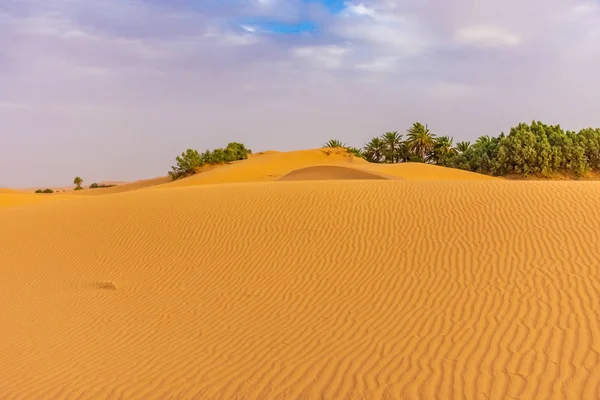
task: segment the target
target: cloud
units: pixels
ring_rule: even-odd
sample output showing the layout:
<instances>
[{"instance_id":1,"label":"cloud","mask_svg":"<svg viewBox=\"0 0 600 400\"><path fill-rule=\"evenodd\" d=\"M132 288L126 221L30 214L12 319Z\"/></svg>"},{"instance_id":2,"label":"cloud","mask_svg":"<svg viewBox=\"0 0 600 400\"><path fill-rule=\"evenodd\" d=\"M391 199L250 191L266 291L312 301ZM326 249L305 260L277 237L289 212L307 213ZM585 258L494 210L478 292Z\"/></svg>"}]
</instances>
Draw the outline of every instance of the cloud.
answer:
<instances>
[{"instance_id":1,"label":"cloud","mask_svg":"<svg viewBox=\"0 0 600 400\"><path fill-rule=\"evenodd\" d=\"M396 66L398 58L394 57L387 57L383 58L379 58L368 62L355 65L357 69L366 71L375 72L386 72L392 70Z\"/></svg>"},{"instance_id":2,"label":"cloud","mask_svg":"<svg viewBox=\"0 0 600 400\"><path fill-rule=\"evenodd\" d=\"M519 45L521 42L521 38L519 35L505 31L501 28L486 26L477 26L473 27L459 29L456 33L455 37L458 42L464 44L470 44L485 47L491 47L502 46L513 47Z\"/></svg>"},{"instance_id":3,"label":"cloud","mask_svg":"<svg viewBox=\"0 0 600 400\"><path fill-rule=\"evenodd\" d=\"M29 159L27 168L0 175L0 186L62 185L78 173L91 181L109 179L126 180L165 174L176 155L189 146L201 149L221 146L231 139L244 142L257 151L272 148L284 150L317 146L333 136L357 146L386 130L405 130L417 119L458 140L472 140L482 134L494 135L519 122L540 119L572 129L600 125L596 104L600 101L600 83L596 78L600 55L600 13L597 2L564 0L490 0L485 2L421 0L369 0L322 3L311 1L207 0L202 2L141 0L95 2L83 0L8 0L0 2L0 117L2 122L0 158L7 165L21 165L24 153ZM304 24L312 29L291 29Z\"/></svg>"},{"instance_id":4,"label":"cloud","mask_svg":"<svg viewBox=\"0 0 600 400\"><path fill-rule=\"evenodd\" d=\"M332 32L345 40L350 40L356 43L371 46L380 51L392 52L397 56L414 56L426 50L432 43L432 39L417 17L408 13L400 13L394 12L388 7L373 8L361 3L356 4L350 3L341 13L339 18L333 23Z\"/></svg>"},{"instance_id":5,"label":"cloud","mask_svg":"<svg viewBox=\"0 0 600 400\"><path fill-rule=\"evenodd\" d=\"M336 68L342 66L343 56L349 52L349 49L334 45L324 45L322 46L306 46L293 49L294 56L308 60L320 66L327 68Z\"/></svg>"}]
</instances>

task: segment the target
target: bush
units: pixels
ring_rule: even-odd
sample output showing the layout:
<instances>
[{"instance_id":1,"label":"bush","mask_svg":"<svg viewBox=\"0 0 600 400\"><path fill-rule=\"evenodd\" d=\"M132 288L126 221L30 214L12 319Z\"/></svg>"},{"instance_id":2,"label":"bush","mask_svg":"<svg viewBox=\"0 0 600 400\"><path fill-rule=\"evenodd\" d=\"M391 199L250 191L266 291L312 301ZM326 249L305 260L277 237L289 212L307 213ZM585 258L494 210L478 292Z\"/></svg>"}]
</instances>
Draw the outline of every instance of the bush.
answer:
<instances>
[{"instance_id":1,"label":"bush","mask_svg":"<svg viewBox=\"0 0 600 400\"><path fill-rule=\"evenodd\" d=\"M84 190L84 188L80 186L78 186L74 188L75 191Z\"/></svg>"},{"instance_id":2,"label":"bush","mask_svg":"<svg viewBox=\"0 0 600 400\"><path fill-rule=\"evenodd\" d=\"M218 148L213 151L207 150L201 154L196 150L188 149L176 158L177 165L171 167L172 169L169 174L173 180L195 174L203 165L217 165L245 159L247 159L249 154L253 152L243 144L235 142L230 142L226 148Z\"/></svg>"},{"instance_id":3,"label":"bush","mask_svg":"<svg viewBox=\"0 0 600 400\"><path fill-rule=\"evenodd\" d=\"M171 167L173 171L169 171L169 174L173 180L183 177L191 175L195 173L197 168L201 167L204 163L203 158L198 152L197 150L188 149L180 155L176 157L177 165Z\"/></svg>"},{"instance_id":4,"label":"bush","mask_svg":"<svg viewBox=\"0 0 600 400\"><path fill-rule=\"evenodd\" d=\"M55 192L51 189L48 188L44 190L43 193L48 194L54 193Z\"/></svg>"},{"instance_id":5,"label":"bush","mask_svg":"<svg viewBox=\"0 0 600 400\"><path fill-rule=\"evenodd\" d=\"M89 188L91 189L104 188L108 188L113 187L118 185L111 184L107 185L108 184L104 184L92 183Z\"/></svg>"},{"instance_id":6,"label":"bush","mask_svg":"<svg viewBox=\"0 0 600 400\"><path fill-rule=\"evenodd\" d=\"M41 189L39 189L34 192L40 194L43 193L45 192Z\"/></svg>"}]
</instances>

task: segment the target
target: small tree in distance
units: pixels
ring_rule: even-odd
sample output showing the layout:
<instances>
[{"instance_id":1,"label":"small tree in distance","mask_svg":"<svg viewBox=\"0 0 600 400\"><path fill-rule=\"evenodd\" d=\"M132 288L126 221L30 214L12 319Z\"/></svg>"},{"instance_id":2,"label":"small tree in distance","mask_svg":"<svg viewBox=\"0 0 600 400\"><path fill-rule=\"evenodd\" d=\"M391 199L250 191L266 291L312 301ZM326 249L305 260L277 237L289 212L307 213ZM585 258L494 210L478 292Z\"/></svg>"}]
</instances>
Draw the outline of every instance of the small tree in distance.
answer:
<instances>
[{"instance_id":1,"label":"small tree in distance","mask_svg":"<svg viewBox=\"0 0 600 400\"><path fill-rule=\"evenodd\" d=\"M83 182L83 179L81 177L77 176L78 177L75 177L73 182L76 186L75 190L82 190L83 188L81 186Z\"/></svg>"}]
</instances>

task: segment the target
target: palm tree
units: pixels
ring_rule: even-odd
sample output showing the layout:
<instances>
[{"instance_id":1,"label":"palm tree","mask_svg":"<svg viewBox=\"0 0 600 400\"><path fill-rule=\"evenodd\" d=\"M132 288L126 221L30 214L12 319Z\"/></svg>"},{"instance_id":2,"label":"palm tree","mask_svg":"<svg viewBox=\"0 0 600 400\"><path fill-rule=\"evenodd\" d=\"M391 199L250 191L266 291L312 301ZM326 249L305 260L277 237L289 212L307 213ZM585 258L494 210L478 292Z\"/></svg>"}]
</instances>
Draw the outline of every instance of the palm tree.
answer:
<instances>
[{"instance_id":1,"label":"palm tree","mask_svg":"<svg viewBox=\"0 0 600 400\"><path fill-rule=\"evenodd\" d=\"M73 183L78 187L76 188L80 188L83 182L83 179L81 177L77 176L76 178L75 176Z\"/></svg>"},{"instance_id":2,"label":"palm tree","mask_svg":"<svg viewBox=\"0 0 600 400\"><path fill-rule=\"evenodd\" d=\"M478 138L473 146L477 148L481 152L481 156L486 155L491 158L497 144L498 140L497 138L491 138L487 134Z\"/></svg>"},{"instance_id":3,"label":"palm tree","mask_svg":"<svg viewBox=\"0 0 600 400\"><path fill-rule=\"evenodd\" d=\"M485 135L478 138L475 143L476 146L479 146L483 148L487 148L492 144L492 140L489 135Z\"/></svg>"},{"instance_id":4,"label":"palm tree","mask_svg":"<svg viewBox=\"0 0 600 400\"><path fill-rule=\"evenodd\" d=\"M393 163L398 162L399 158L399 151L401 147L402 143L402 135L395 131L393 132L387 132L383 134L381 138L385 145L387 150L385 155L386 161Z\"/></svg>"},{"instance_id":5,"label":"palm tree","mask_svg":"<svg viewBox=\"0 0 600 400\"><path fill-rule=\"evenodd\" d=\"M471 145L470 141L461 141L456 144L456 149L460 154L464 154L465 153L470 149Z\"/></svg>"},{"instance_id":6,"label":"palm tree","mask_svg":"<svg viewBox=\"0 0 600 400\"><path fill-rule=\"evenodd\" d=\"M332 139L325 143L322 147L325 148L346 148L347 146L346 144L341 142L341 141L336 139Z\"/></svg>"},{"instance_id":7,"label":"palm tree","mask_svg":"<svg viewBox=\"0 0 600 400\"><path fill-rule=\"evenodd\" d=\"M408 148L417 155L423 162L427 159L427 154L433 150L435 142L435 135L429 130L427 125L417 122L408 130L407 139Z\"/></svg>"},{"instance_id":8,"label":"palm tree","mask_svg":"<svg viewBox=\"0 0 600 400\"><path fill-rule=\"evenodd\" d=\"M364 154L362 150L358 148L352 147L348 147L347 149L349 153L356 157L363 158L364 158Z\"/></svg>"},{"instance_id":9,"label":"palm tree","mask_svg":"<svg viewBox=\"0 0 600 400\"><path fill-rule=\"evenodd\" d=\"M385 154L386 150L386 146L382 139L376 137L371 139L371 141L366 144L364 150L365 157L369 162L373 162L377 163L381 162Z\"/></svg>"},{"instance_id":10,"label":"palm tree","mask_svg":"<svg viewBox=\"0 0 600 400\"><path fill-rule=\"evenodd\" d=\"M453 142L453 138L448 136L442 136L435 139L435 142L433 151L428 158L428 161L431 161L439 165L445 165L450 158L457 154L457 151L454 147Z\"/></svg>"}]
</instances>

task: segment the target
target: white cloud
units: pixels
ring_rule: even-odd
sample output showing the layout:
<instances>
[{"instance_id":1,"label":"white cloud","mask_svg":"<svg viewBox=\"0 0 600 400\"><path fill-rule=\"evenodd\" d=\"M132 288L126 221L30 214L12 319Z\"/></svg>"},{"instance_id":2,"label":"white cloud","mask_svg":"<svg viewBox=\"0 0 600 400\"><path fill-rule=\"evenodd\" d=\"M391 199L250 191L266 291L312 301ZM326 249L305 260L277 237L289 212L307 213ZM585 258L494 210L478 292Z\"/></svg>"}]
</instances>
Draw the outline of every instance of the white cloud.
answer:
<instances>
[{"instance_id":1,"label":"white cloud","mask_svg":"<svg viewBox=\"0 0 600 400\"><path fill-rule=\"evenodd\" d=\"M260 38L249 31L245 29L248 33L238 33L229 31L221 30L212 30L205 33L203 37L217 42L222 44L236 46L245 46L252 45L256 44L260 42Z\"/></svg>"},{"instance_id":2,"label":"white cloud","mask_svg":"<svg viewBox=\"0 0 600 400\"><path fill-rule=\"evenodd\" d=\"M309 61L325 68L336 68L342 65L343 58L349 51L349 49L334 45L324 45L320 46L307 46L294 48L292 52L294 56L305 59Z\"/></svg>"},{"instance_id":3,"label":"white cloud","mask_svg":"<svg viewBox=\"0 0 600 400\"><path fill-rule=\"evenodd\" d=\"M513 47L519 45L521 42L521 37L516 34L508 32L500 28L488 26L475 26L473 27L463 28L456 31L455 38L459 43L485 47L496 47L500 46Z\"/></svg>"},{"instance_id":4,"label":"white cloud","mask_svg":"<svg viewBox=\"0 0 600 400\"><path fill-rule=\"evenodd\" d=\"M255 26L242 24L240 27L241 28L246 31L252 33L253 33L257 32L258 28L256 27Z\"/></svg>"},{"instance_id":5,"label":"white cloud","mask_svg":"<svg viewBox=\"0 0 600 400\"><path fill-rule=\"evenodd\" d=\"M380 57L410 57L421 54L433 45L433 41L423 24L415 16L408 13L399 14L385 3L378 9L366 5L362 3L356 4L350 3L333 22L331 31L343 40L349 40L359 45L368 46L380 52Z\"/></svg>"},{"instance_id":6,"label":"white cloud","mask_svg":"<svg viewBox=\"0 0 600 400\"><path fill-rule=\"evenodd\" d=\"M590 2L585 3L576 5L573 9L573 12L577 15L591 15L599 12L600 8L600 5Z\"/></svg>"},{"instance_id":7,"label":"white cloud","mask_svg":"<svg viewBox=\"0 0 600 400\"><path fill-rule=\"evenodd\" d=\"M370 17L375 18L377 15L376 11L372 8L368 7L361 3L359 4L349 4L343 12L347 15L369 16Z\"/></svg>"},{"instance_id":8,"label":"white cloud","mask_svg":"<svg viewBox=\"0 0 600 400\"><path fill-rule=\"evenodd\" d=\"M356 67L357 69L366 71L371 72L386 72L392 70L396 67L397 59L396 57L383 57L385 58L380 58L364 63L357 64Z\"/></svg>"}]
</instances>

